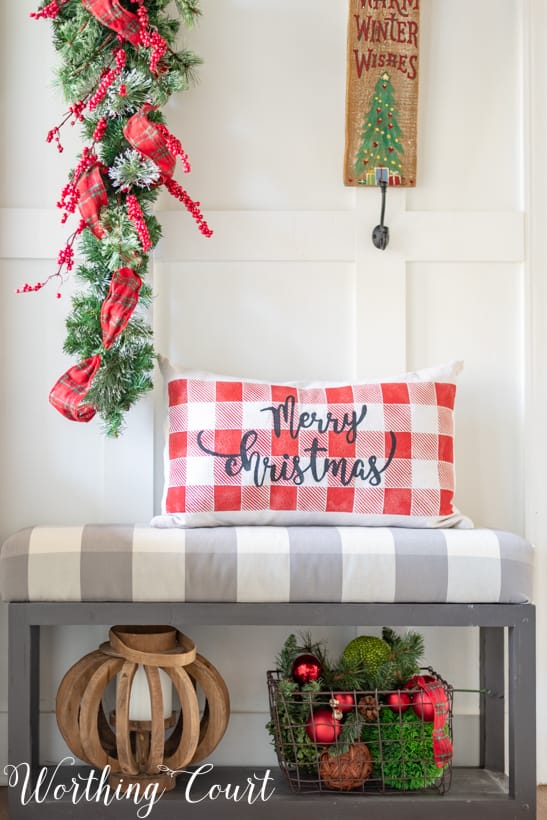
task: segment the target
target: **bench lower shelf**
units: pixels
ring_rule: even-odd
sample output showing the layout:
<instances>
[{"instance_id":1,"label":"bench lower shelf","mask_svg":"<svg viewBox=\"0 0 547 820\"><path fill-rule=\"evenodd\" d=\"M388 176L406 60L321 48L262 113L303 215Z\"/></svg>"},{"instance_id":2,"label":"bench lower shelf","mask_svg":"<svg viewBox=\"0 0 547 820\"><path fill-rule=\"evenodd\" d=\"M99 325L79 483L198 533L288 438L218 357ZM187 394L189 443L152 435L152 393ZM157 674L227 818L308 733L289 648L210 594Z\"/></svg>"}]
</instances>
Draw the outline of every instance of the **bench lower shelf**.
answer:
<instances>
[{"instance_id":1,"label":"bench lower shelf","mask_svg":"<svg viewBox=\"0 0 547 820\"><path fill-rule=\"evenodd\" d=\"M42 627L62 625L171 624L190 632L192 625L330 625L479 627L480 724L480 769L454 769L452 788L444 795L429 793L378 794L292 793L278 770L273 771L275 791L269 800L250 804L227 799L220 793L217 799L191 803L186 797L184 779L146 813L147 807L123 799L106 807L100 802L81 802L76 805L69 799L21 805L16 789L9 790L9 820L109 820L121 820L150 817L154 820L215 820L342 820L504 820L536 820L535 735L536 731L535 608L530 604L360 604L310 603L288 604L240 603L110 602L22 602L9 604L9 672L8 759L12 762L27 761L38 770L40 766L40 635ZM253 768L217 768L208 775L210 786L244 783L255 774ZM496 774L506 767L510 774L508 779ZM204 777L200 788L205 794L208 788ZM70 768L69 782L76 769ZM257 769L258 776L266 770L262 767Z\"/></svg>"},{"instance_id":2,"label":"bench lower shelf","mask_svg":"<svg viewBox=\"0 0 547 820\"><path fill-rule=\"evenodd\" d=\"M343 820L367 816L379 820L396 816L404 820L439 820L457 820L473 818L501 820L522 816L526 809L509 796L507 778L501 774L478 768L454 768L451 788L445 795L439 795L434 792L391 794L292 792L278 768L216 767L209 772L201 773L191 782L190 775L179 775L175 789L164 794L158 802L151 804L151 792L139 804L130 799L113 799L110 805L105 805L104 799L81 800L77 805L77 818L89 817L95 820L151 817L157 820L186 818L234 820L242 818L265 820L302 820L306 818L317 820ZM33 816L43 820L75 817L76 810L70 791L64 798L53 799L54 788L62 783L70 784L78 775L84 783L90 772L88 767L65 767L57 770L50 766L38 799L43 802L32 801L26 806L21 804L21 794L16 786L9 792L10 820ZM248 778L255 784L252 790L246 789ZM237 785L239 800L233 799L234 789ZM51 786L46 797L46 786L51 780Z\"/></svg>"}]
</instances>

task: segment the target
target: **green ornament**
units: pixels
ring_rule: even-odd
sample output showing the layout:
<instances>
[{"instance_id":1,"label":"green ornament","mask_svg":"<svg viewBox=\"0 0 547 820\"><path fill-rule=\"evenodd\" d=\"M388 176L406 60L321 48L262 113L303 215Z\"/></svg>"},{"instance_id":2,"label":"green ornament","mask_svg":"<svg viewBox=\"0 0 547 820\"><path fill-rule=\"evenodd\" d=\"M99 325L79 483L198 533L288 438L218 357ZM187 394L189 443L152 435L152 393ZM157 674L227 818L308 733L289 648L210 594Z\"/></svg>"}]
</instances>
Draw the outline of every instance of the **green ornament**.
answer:
<instances>
[{"instance_id":1,"label":"green ornament","mask_svg":"<svg viewBox=\"0 0 547 820\"><path fill-rule=\"evenodd\" d=\"M374 678L377 674L380 668L390 659L391 653L391 648L387 642L375 636L363 635L352 640L345 648L343 652L343 658L351 664L355 666L362 666L369 677Z\"/></svg>"}]
</instances>

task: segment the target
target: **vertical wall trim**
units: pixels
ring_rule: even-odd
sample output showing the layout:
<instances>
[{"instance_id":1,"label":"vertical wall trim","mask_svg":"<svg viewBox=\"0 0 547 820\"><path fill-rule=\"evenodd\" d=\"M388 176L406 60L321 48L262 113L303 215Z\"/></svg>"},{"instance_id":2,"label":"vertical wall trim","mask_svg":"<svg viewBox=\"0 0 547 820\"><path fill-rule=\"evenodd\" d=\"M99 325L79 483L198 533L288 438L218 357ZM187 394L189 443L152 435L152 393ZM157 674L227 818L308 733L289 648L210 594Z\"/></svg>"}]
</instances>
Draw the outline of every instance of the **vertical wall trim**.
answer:
<instances>
[{"instance_id":1,"label":"vertical wall trim","mask_svg":"<svg viewBox=\"0 0 547 820\"><path fill-rule=\"evenodd\" d=\"M547 531L547 443L544 433L545 408L547 404L547 328L545 322L547 303L547 233L545 229L547 213L545 137L547 126L547 57L544 46L547 35L547 11L543 0L525 0L523 4L524 26L523 32L524 70L523 86L524 102L525 207L528 214L525 313L526 350L525 475L525 519L527 536L537 547L535 597L537 603L538 633L537 681L538 691L542 691L547 673L547 654L544 637L547 632L547 557L546 553ZM538 743L538 782L547 783L547 750L544 743ZM544 697L538 699L538 739L547 736L547 708Z\"/></svg>"}]
</instances>

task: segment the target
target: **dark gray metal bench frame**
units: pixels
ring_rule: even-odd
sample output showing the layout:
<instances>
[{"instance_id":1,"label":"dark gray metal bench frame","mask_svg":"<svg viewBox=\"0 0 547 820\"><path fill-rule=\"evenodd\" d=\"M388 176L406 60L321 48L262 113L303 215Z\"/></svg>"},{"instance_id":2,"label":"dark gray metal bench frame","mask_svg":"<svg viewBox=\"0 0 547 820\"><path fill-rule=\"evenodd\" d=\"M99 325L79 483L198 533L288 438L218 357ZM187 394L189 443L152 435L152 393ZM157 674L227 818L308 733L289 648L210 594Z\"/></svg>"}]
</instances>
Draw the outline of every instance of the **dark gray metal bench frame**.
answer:
<instances>
[{"instance_id":1,"label":"dark gray metal bench frame","mask_svg":"<svg viewBox=\"0 0 547 820\"><path fill-rule=\"evenodd\" d=\"M535 607L530 604L370 604L307 603L281 604L182 603L77 603L34 602L9 604L9 763L29 762L35 771L39 766L39 660L40 630L42 626L170 623L188 632L191 625L322 625L478 627L480 631L480 686L494 695L481 695L480 740L480 769L454 770L454 787L444 796L427 794L385 795L292 794L281 781L270 801L251 805L227 801L187 803L181 788L165 795L152 811L151 818L218 818L229 820L243 817L290 820L313 815L318 820L339 820L368 816L376 820L415 818L453 820L517 820L536 817L535 662ZM47 802L22 806L16 788L9 790L9 820L63 818L136 818L136 806L124 800L109 807L94 803ZM506 630L508 637L508 777L504 778L504 675ZM212 782L236 782L254 769L216 769Z\"/></svg>"}]
</instances>

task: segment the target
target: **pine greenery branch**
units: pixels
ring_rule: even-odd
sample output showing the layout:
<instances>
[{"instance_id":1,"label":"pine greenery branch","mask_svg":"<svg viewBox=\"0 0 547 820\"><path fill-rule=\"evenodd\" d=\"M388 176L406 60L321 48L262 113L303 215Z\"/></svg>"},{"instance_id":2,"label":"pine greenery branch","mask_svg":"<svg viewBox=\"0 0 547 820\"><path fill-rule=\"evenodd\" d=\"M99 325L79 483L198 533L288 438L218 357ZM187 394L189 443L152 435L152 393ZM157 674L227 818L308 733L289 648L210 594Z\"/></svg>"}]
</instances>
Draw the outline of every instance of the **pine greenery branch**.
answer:
<instances>
[{"instance_id":1,"label":"pine greenery branch","mask_svg":"<svg viewBox=\"0 0 547 820\"><path fill-rule=\"evenodd\" d=\"M306 723L312 711L320 702L321 684L317 681L311 681L300 688L292 679L282 678L277 682L275 703L279 725L279 737L277 736L275 724L272 720L267 724L266 728L276 743L277 753L288 763L304 767L316 765L318 757L318 747L309 737L306 731ZM291 635L284 648L290 654L296 643L295 635Z\"/></svg>"},{"instance_id":2,"label":"pine greenery branch","mask_svg":"<svg viewBox=\"0 0 547 820\"><path fill-rule=\"evenodd\" d=\"M135 150L130 148L118 156L109 169L108 174L114 187L118 189L129 189L135 186L142 188L150 189L157 184L160 178L160 173L157 165Z\"/></svg>"},{"instance_id":3,"label":"pine greenery branch","mask_svg":"<svg viewBox=\"0 0 547 820\"><path fill-rule=\"evenodd\" d=\"M360 740L363 729L364 721L357 713L351 712L346 718L342 727L342 730L338 738L336 743L329 748L329 754L334 757L348 752L351 744Z\"/></svg>"},{"instance_id":4,"label":"pine greenery branch","mask_svg":"<svg viewBox=\"0 0 547 820\"><path fill-rule=\"evenodd\" d=\"M285 678L290 678L292 664L299 653L297 650L297 640L295 634L290 634L284 643L276 659L276 667Z\"/></svg>"},{"instance_id":5,"label":"pine greenery branch","mask_svg":"<svg viewBox=\"0 0 547 820\"><path fill-rule=\"evenodd\" d=\"M382 638L392 647L391 662L393 666L390 684L397 687L403 685L414 675L419 672L425 648L423 636L417 632L409 631L405 636L400 636L391 628L383 627Z\"/></svg>"},{"instance_id":6,"label":"pine greenery branch","mask_svg":"<svg viewBox=\"0 0 547 820\"><path fill-rule=\"evenodd\" d=\"M199 6L199 0L175 0L178 10L185 25L190 28L196 23L201 13Z\"/></svg>"},{"instance_id":7,"label":"pine greenery branch","mask_svg":"<svg viewBox=\"0 0 547 820\"><path fill-rule=\"evenodd\" d=\"M341 657L336 666L328 668L324 676L326 685L331 689L341 691L369 689L366 670L360 663L356 663L345 657Z\"/></svg>"},{"instance_id":8,"label":"pine greenery branch","mask_svg":"<svg viewBox=\"0 0 547 820\"><path fill-rule=\"evenodd\" d=\"M96 408L107 435L116 436L122 431L126 411L152 387L152 373L155 361L151 329L146 315L152 296L150 285L145 281L150 253L161 237L161 226L152 212L162 180L158 167L128 143L123 133L128 119L148 106L148 122L165 125L165 118L160 109L174 93L187 89L195 80L199 57L177 43L181 26L188 28L196 23L201 13L198 0L144 0L142 7L149 20L148 34L164 40L154 66L154 40L147 43L142 28L137 46L106 26L79 0L64 0L51 20L53 44L59 56L56 81L69 107L64 119L47 137L50 142L54 137L61 151L59 132L63 125L77 125L81 131L85 149L77 158L78 163L86 160L86 152L94 152L97 156L108 204L101 208L100 221L105 234L99 240L87 226L81 234L79 244L79 264L75 274L83 289L72 297L72 310L66 321L65 352L82 360L100 353L101 364L85 400ZM112 275L122 267L129 267L143 280L138 305L125 328L107 351L102 346L101 307L110 290ZM130 14L137 15L138 5L129 0L119 0ZM136 213L128 214L126 198L130 193L138 205ZM51 0L40 0L39 11L49 6ZM123 64L116 61L123 49ZM75 183L74 169L68 177ZM106 81L105 92L97 93Z\"/></svg>"}]
</instances>

